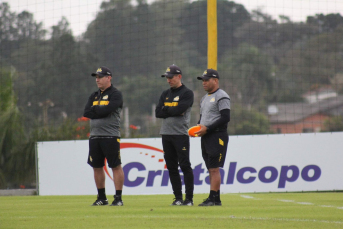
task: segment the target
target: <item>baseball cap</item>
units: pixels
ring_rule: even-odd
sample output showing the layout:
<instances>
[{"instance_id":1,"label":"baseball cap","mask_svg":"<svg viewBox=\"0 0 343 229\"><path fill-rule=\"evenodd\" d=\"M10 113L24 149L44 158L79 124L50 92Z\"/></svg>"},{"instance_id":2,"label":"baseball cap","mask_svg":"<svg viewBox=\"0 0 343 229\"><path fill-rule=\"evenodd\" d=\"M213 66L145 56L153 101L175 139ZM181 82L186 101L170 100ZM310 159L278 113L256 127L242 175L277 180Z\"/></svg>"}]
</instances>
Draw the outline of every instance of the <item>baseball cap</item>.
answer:
<instances>
[{"instance_id":1,"label":"baseball cap","mask_svg":"<svg viewBox=\"0 0 343 229\"><path fill-rule=\"evenodd\" d=\"M166 70L166 72L162 75L160 76L163 77L171 78L175 75L182 74L181 70L178 66L174 65L169 66Z\"/></svg>"},{"instance_id":2,"label":"baseball cap","mask_svg":"<svg viewBox=\"0 0 343 229\"><path fill-rule=\"evenodd\" d=\"M96 73L92 73L91 76L93 76L93 77L98 75L98 76L102 77L107 76L112 76L112 74L110 70L108 70L110 69L104 66L101 67L99 67L96 71Z\"/></svg>"},{"instance_id":3,"label":"baseball cap","mask_svg":"<svg viewBox=\"0 0 343 229\"><path fill-rule=\"evenodd\" d=\"M215 78L219 79L219 75L217 71L213 69L208 69L206 70L205 70L202 76L198 76L197 79L200 80L204 80L204 79L206 80L211 78Z\"/></svg>"}]
</instances>

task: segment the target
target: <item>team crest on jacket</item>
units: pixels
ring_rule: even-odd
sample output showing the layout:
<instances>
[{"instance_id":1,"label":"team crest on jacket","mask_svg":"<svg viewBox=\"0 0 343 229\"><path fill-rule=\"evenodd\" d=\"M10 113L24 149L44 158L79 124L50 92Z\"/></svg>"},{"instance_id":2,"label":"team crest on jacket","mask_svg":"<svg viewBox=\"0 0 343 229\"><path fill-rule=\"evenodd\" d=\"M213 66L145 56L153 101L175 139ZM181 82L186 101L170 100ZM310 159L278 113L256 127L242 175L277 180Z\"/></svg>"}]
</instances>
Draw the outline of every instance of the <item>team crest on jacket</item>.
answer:
<instances>
[{"instance_id":1,"label":"team crest on jacket","mask_svg":"<svg viewBox=\"0 0 343 229\"><path fill-rule=\"evenodd\" d=\"M179 101L179 96L177 96L172 100L175 101Z\"/></svg>"},{"instance_id":2,"label":"team crest on jacket","mask_svg":"<svg viewBox=\"0 0 343 229\"><path fill-rule=\"evenodd\" d=\"M209 101L211 102L215 102L215 98L214 97Z\"/></svg>"},{"instance_id":3,"label":"team crest on jacket","mask_svg":"<svg viewBox=\"0 0 343 229\"><path fill-rule=\"evenodd\" d=\"M101 99L108 99L108 95L106 95Z\"/></svg>"}]
</instances>

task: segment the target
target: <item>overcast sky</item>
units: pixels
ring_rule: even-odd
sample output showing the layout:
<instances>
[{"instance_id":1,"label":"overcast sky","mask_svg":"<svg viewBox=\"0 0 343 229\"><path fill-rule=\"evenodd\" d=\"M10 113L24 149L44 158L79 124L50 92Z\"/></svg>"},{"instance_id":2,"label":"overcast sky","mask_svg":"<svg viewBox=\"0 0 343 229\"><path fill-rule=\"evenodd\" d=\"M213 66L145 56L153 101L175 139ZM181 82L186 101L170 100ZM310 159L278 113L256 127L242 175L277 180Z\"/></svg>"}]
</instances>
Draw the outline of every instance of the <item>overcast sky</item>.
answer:
<instances>
[{"instance_id":1,"label":"overcast sky","mask_svg":"<svg viewBox=\"0 0 343 229\"><path fill-rule=\"evenodd\" d=\"M6 0L0 0L0 2L4 1L9 3L11 10L18 13L26 10L34 14L34 17L37 22L43 22L45 29L49 30L51 26L56 25L63 15L66 17L71 25L73 35L79 35L86 31L87 26L95 17L97 12L99 11L100 5L103 0ZM343 0L235 0L234 2L239 3L244 5L248 11L259 8L261 8L263 12L273 16L273 18L277 19L279 15L285 15L290 17L294 21L305 21L308 15L314 15L317 13L322 13L326 14L331 13L339 13L343 16ZM153 0L149 0L148 2L154 1Z\"/></svg>"}]
</instances>

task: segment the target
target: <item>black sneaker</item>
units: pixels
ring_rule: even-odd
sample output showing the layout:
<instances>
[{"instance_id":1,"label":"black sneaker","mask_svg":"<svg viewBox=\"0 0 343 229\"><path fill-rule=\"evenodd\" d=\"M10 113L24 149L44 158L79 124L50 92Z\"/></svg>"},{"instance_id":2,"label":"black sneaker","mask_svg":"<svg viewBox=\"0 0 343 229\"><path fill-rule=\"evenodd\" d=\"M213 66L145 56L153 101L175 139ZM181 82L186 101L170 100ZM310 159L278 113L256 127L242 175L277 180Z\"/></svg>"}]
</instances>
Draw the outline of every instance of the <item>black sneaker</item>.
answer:
<instances>
[{"instance_id":1,"label":"black sneaker","mask_svg":"<svg viewBox=\"0 0 343 229\"><path fill-rule=\"evenodd\" d=\"M197 206L215 206L215 201L214 201L209 198L206 199L200 204Z\"/></svg>"},{"instance_id":2,"label":"black sneaker","mask_svg":"<svg viewBox=\"0 0 343 229\"><path fill-rule=\"evenodd\" d=\"M108 205L108 200L106 199L107 200L98 199L91 205L93 206L97 206Z\"/></svg>"},{"instance_id":3,"label":"black sneaker","mask_svg":"<svg viewBox=\"0 0 343 229\"><path fill-rule=\"evenodd\" d=\"M222 205L221 201L215 201L215 206L222 206Z\"/></svg>"},{"instance_id":4,"label":"black sneaker","mask_svg":"<svg viewBox=\"0 0 343 229\"><path fill-rule=\"evenodd\" d=\"M110 206L123 206L124 205L122 200L121 197L122 196L116 196L115 194L114 199L114 200Z\"/></svg>"},{"instance_id":5,"label":"black sneaker","mask_svg":"<svg viewBox=\"0 0 343 229\"><path fill-rule=\"evenodd\" d=\"M174 200L172 204L171 205L177 206L181 206L183 204L183 200L182 199L178 199L174 198Z\"/></svg>"},{"instance_id":6,"label":"black sneaker","mask_svg":"<svg viewBox=\"0 0 343 229\"><path fill-rule=\"evenodd\" d=\"M182 204L184 206L193 206L194 205L192 200L186 199L185 199Z\"/></svg>"}]
</instances>

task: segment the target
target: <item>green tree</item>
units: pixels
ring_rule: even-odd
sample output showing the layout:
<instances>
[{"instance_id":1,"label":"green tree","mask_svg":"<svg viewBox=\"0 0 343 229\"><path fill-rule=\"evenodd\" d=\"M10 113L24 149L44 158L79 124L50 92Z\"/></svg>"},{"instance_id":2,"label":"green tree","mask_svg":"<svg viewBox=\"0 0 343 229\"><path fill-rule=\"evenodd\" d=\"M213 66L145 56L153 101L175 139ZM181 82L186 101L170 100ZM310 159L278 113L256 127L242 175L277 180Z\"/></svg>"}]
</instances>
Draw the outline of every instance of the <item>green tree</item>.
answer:
<instances>
[{"instance_id":1,"label":"green tree","mask_svg":"<svg viewBox=\"0 0 343 229\"><path fill-rule=\"evenodd\" d=\"M47 122L48 116L49 124L59 126L67 116L72 119L82 116L84 106L90 93L96 85L93 78L90 77L90 73L98 66L88 64L94 61L93 56L85 50L83 42L77 42L71 33L69 26L69 22L63 17L56 26L52 26L52 31L51 38L46 41L42 41L28 42L22 45L20 50L13 52L12 58L16 63L19 76L15 82L15 88L17 89L20 100L19 105L25 112L28 123L34 123L39 119L42 125ZM26 61L29 57L33 63ZM47 115L45 114L47 108Z\"/></svg>"},{"instance_id":2,"label":"green tree","mask_svg":"<svg viewBox=\"0 0 343 229\"><path fill-rule=\"evenodd\" d=\"M40 125L36 125L34 129L30 133L30 142L45 141L49 141L72 140L89 139L90 130L89 119L82 117L81 118L75 119L66 118L60 125L56 126L49 126L45 127Z\"/></svg>"},{"instance_id":3,"label":"green tree","mask_svg":"<svg viewBox=\"0 0 343 229\"><path fill-rule=\"evenodd\" d=\"M335 116L337 117L332 117L326 120L325 119L324 126L323 132L332 132L343 131L343 116Z\"/></svg>"},{"instance_id":4,"label":"green tree","mask_svg":"<svg viewBox=\"0 0 343 229\"><path fill-rule=\"evenodd\" d=\"M34 19L33 14L26 11L24 11L18 14L11 12L9 4L5 2L0 3L0 57L4 58L10 61L10 57L13 51L19 49L20 45L31 40L42 39L45 37L46 32L43 28L43 23L37 23Z\"/></svg>"},{"instance_id":5,"label":"green tree","mask_svg":"<svg viewBox=\"0 0 343 229\"><path fill-rule=\"evenodd\" d=\"M63 123L57 127L51 126L46 127L38 124L30 131L24 127L23 120L23 116L16 105L17 101L13 87L13 76L16 74L14 68L2 68L0 71L0 189L7 188L18 188L20 184L28 186L34 185L36 176L35 163L35 145L37 141L41 141L81 139L87 139L89 136L89 120L80 117L77 122L71 119L64 119Z\"/></svg>"},{"instance_id":6,"label":"green tree","mask_svg":"<svg viewBox=\"0 0 343 229\"><path fill-rule=\"evenodd\" d=\"M339 13L335 14L331 13L333 14L326 14L328 15L321 14L317 14L314 16L308 16L306 22L307 24L315 26L320 33L331 32L333 32L338 26L343 24L343 18Z\"/></svg>"},{"instance_id":7,"label":"green tree","mask_svg":"<svg viewBox=\"0 0 343 229\"><path fill-rule=\"evenodd\" d=\"M15 70L13 69L0 69L0 188L3 188L23 182L28 178L35 174L34 159L34 150L33 145L29 146L26 140L22 120L22 116L16 104L16 98L13 89L12 78Z\"/></svg>"},{"instance_id":8,"label":"green tree","mask_svg":"<svg viewBox=\"0 0 343 229\"><path fill-rule=\"evenodd\" d=\"M61 17L63 18L57 23L59 24L52 26L52 31L51 35L52 39L57 39L61 37L66 34L72 34L72 32L68 25L70 25L68 21L65 17Z\"/></svg>"},{"instance_id":9,"label":"green tree","mask_svg":"<svg viewBox=\"0 0 343 229\"><path fill-rule=\"evenodd\" d=\"M257 47L261 49L275 60L276 64L284 56L286 52L295 48L298 42L305 40L314 35L318 34L317 29L314 25L306 24L302 22L293 22L286 16L280 14L281 23L274 19L269 15L265 13L260 10L253 10L251 14L252 20L246 22L240 27L236 30L234 35L236 39L240 41L240 43L248 43Z\"/></svg>"},{"instance_id":10,"label":"green tree","mask_svg":"<svg viewBox=\"0 0 343 229\"><path fill-rule=\"evenodd\" d=\"M245 43L240 45L237 49L224 56L218 67L220 71L226 74L226 77L220 80L221 82L225 83L225 79L233 84L233 91L231 91L231 95L244 106L249 107L259 107L268 95L272 95L272 90L273 78L272 73L274 66L272 59L266 54L261 51L256 47Z\"/></svg>"},{"instance_id":11,"label":"green tree","mask_svg":"<svg viewBox=\"0 0 343 229\"><path fill-rule=\"evenodd\" d=\"M228 131L230 135L244 135L265 134L271 134L272 132L270 129L270 124L268 118L263 114L254 109L249 110L239 105L235 105L232 107L231 112L231 120L229 123L228 127Z\"/></svg>"},{"instance_id":12,"label":"green tree","mask_svg":"<svg viewBox=\"0 0 343 229\"><path fill-rule=\"evenodd\" d=\"M182 10L186 1L176 1L164 0L156 1L149 5L144 1L139 1L137 6L130 5L130 1L122 0L110 1L102 4L101 9L96 18L88 27L84 37L88 42L88 49L97 56L97 65L104 65L115 70L116 75L135 77L135 75L142 75L143 73L151 75L159 75L160 70L173 63L177 64L185 60L187 53L182 45L183 38L179 23L179 19L182 14Z\"/></svg>"},{"instance_id":13,"label":"green tree","mask_svg":"<svg viewBox=\"0 0 343 229\"><path fill-rule=\"evenodd\" d=\"M281 58L275 75L280 79L277 90L280 91L279 98L282 93L287 94L289 98L293 97L295 100L288 102L293 102L300 101L301 95L305 93L314 87L318 87L318 85L328 85L333 83L333 88L336 88L335 81L334 79L338 74L343 72L343 59L341 54L343 51L342 45L343 35L343 24L337 27L335 31L330 33L325 33L314 36L304 42L300 42L294 45L292 49L288 50L283 58Z\"/></svg>"},{"instance_id":14,"label":"green tree","mask_svg":"<svg viewBox=\"0 0 343 229\"><path fill-rule=\"evenodd\" d=\"M124 69L130 69L130 57L130 47L132 43L133 31L131 31L130 24L132 12L132 8L130 4L128 5L128 0L110 0L112 1L102 3L101 8L95 19L89 25L84 35L84 39L88 41L88 45L87 48L90 53L94 53L97 59L95 63L94 62L95 67L102 66L106 66L115 71L114 73L121 74L125 74ZM137 52L132 50L132 54Z\"/></svg>"}]
</instances>

